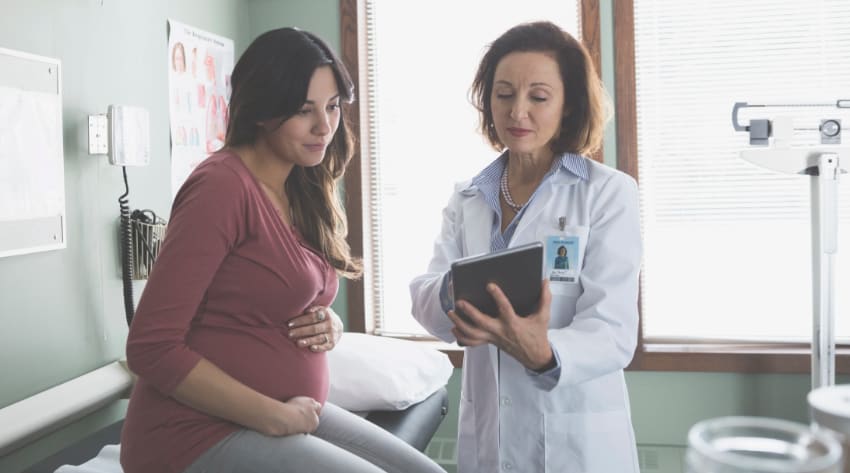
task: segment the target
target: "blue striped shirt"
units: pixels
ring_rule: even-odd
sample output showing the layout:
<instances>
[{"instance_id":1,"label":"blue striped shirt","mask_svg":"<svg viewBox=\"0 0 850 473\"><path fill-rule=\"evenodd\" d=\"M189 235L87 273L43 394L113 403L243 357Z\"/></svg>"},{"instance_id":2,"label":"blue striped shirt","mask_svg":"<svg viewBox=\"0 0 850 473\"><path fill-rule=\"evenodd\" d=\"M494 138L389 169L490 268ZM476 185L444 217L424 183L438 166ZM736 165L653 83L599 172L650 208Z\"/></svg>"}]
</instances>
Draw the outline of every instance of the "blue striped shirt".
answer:
<instances>
[{"instance_id":1,"label":"blue striped shirt","mask_svg":"<svg viewBox=\"0 0 850 473\"><path fill-rule=\"evenodd\" d=\"M493 220L491 231L490 248L491 252L507 248L509 244L517 225L540 189L558 170L562 169L575 175L584 180L589 179L589 172L586 158L572 153L565 153L558 159L554 160L552 167L544 176L540 184L520 211L514 217L503 233L500 231L503 218L499 199L500 189L500 179L507 163L507 153L504 153L489 165L480 173L472 179L471 184L479 188L486 202L496 214L497 218Z\"/></svg>"},{"instance_id":2,"label":"blue striped shirt","mask_svg":"<svg viewBox=\"0 0 850 473\"><path fill-rule=\"evenodd\" d=\"M501 230L503 217L500 202L500 191L501 177L509 159L506 151L472 179L470 187L474 186L479 189L490 208L494 211L497 218L493 219L490 235L490 252L507 248L518 224L527 209L535 198L540 188L557 172L561 170L571 173L583 180L589 180L589 169L585 158L579 155L571 153L565 153L555 160L551 168L544 176L537 188L523 207L514 217L503 233ZM540 375L541 380L546 387L551 389L557 382L560 372L561 364L559 355L553 346L552 350L555 358L555 367L542 373L529 372ZM454 302L447 292L451 277L451 270L443 278L440 294L442 308L446 312L454 308Z\"/></svg>"}]
</instances>

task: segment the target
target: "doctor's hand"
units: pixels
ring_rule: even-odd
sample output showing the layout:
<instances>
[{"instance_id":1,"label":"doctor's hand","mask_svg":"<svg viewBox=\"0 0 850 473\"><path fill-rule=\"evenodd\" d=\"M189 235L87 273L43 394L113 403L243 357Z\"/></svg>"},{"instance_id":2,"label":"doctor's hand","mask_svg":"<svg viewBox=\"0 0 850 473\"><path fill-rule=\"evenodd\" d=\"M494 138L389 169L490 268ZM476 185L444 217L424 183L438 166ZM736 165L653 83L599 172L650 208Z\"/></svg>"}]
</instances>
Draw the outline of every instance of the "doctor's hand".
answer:
<instances>
[{"instance_id":1,"label":"doctor's hand","mask_svg":"<svg viewBox=\"0 0 850 473\"><path fill-rule=\"evenodd\" d=\"M457 301L456 305L472 323L467 322L452 310L448 314L455 326L452 331L459 344L470 346L476 346L488 343L492 343L518 360L522 365L531 370L540 371L552 363L554 356L548 338L548 330L552 297L547 278L542 285L541 296L537 311L525 317L520 317L515 313L509 300L497 285L492 283L488 284L487 289L497 306L499 313L495 318L483 313L467 301Z\"/></svg>"},{"instance_id":2,"label":"doctor's hand","mask_svg":"<svg viewBox=\"0 0 850 473\"><path fill-rule=\"evenodd\" d=\"M295 342L297 346L315 352L325 352L334 348L340 340L343 330L343 324L340 318L330 307L314 306L307 309L304 314L294 318L288 323L289 331L289 337Z\"/></svg>"}]
</instances>

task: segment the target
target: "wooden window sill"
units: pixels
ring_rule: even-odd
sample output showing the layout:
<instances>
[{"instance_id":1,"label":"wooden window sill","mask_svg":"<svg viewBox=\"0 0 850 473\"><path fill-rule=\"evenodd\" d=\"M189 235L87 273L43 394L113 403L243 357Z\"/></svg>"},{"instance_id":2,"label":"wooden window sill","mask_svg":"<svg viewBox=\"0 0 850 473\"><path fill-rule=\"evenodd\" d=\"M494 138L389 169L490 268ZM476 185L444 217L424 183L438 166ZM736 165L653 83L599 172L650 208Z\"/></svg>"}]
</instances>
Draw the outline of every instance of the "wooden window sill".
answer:
<instances>
[{"instance_id":1,"label":"wooden window sill","mask_svg":"<svg viewBox=\"0 0 850 473\"><path fill-rule=\"evenodd\" d=\"M626 369L633 371L721 372L758 373L798 373L802 374L811 372L811 349L804 344L760 343L648 343L636 352L632 362ZM447 343L433 338L397 336L384 334L379 336L387 336L406 340L432 347L448 355L455 368L461 368L463 364L464 349L453 343ZM850 347L842 346L836 349L836 374L850 374Z\"/></svg>"},{"instance_id":2,"label":"wooden window sill","mask_svg":"<svg viewBox=\"0 0 850 473\"><path fill-rule=\"evenodd\" d=\"M454 343L447 343L433 337L427 336L408 336L396 334L385 334L387 333L377 334L373 333L370 335L388 337L415 342L415 343L434 348L444 353L449 356L450 360L455 368L462 368L463 360L464 349Z\"/></svg>"},{"instance_id":3,"label":"wooden window sill","mask_svg":"<svg viewBox=\"0 0 850 473\"><path fill-rule=\"evenodd\" d=\"M811 348L805 344L755 343L697 343L691 344L655 343L646 343L635 353L635 357L627 369L640 371L730 372L751 373L811 373ZM836 351L836 374L850 374L850 347L838 347Z\"/></svg>"}]
</instances>

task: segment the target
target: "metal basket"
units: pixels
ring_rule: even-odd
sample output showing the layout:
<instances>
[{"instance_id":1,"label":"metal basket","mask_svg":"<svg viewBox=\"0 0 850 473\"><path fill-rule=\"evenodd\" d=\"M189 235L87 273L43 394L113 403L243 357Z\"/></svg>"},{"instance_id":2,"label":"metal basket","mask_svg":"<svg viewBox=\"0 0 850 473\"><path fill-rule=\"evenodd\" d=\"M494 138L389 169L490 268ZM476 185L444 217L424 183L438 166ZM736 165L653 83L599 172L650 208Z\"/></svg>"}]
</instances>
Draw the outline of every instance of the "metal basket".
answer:
<instances>
[{"instance_id":1,"label":"metal basket","mask_svg":"<svg viewBox=\"0 0 850 473\"><path fill-rule=\"evenodd\" d=\"M137 280L147 280L160 250L166 229L166 224L157 223L153 224L144 222L131 217L132 250L133 254L132 279Z\"/></svg>"}]
</instances>

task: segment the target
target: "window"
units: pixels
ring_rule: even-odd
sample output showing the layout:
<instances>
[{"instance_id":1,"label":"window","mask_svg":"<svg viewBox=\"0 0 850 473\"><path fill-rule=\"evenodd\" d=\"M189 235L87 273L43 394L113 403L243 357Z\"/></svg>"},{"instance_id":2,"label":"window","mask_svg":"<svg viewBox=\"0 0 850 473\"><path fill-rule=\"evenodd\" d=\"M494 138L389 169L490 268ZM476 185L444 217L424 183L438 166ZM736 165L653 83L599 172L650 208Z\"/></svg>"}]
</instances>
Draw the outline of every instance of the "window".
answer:
<instances>
[{"instance_id":1,"label":"window","mask_svg":"<svg viewBox=\"0 0 850 473\"><path fill-rule=\"evenodd\" d=\"M577 4L569 1L545 0L526 1L520 8L511 0L490 0L455 2L445 0L415 3L386 0L365 0L359 2L357 15L361 17L360 56L361 174L346 182L347 188L362 188L362 203L349 200L349 214L357 204L363 208L363 252L366 265L363 286L349 285L349 307L357 306L359 295L350 293L357 290L367 295L362 302L368 321L361 327L351 324L356 329L374 330L383 334L426 335L411 315L408 285L411 279L427 269L434 241L440 230L441 213L456 183L471 178L497 156L477 131L477 115L468 98L468 90L486 45L510 27L526 20L549 19L578 37ZM343 1L343 42L350 24L354 1ZM350 44L343 44L343 51L348 63L353 52Z\"/></svg>"},{"instance_id":2,"label":"window","mask_svg":"<svg viewBox=\"0 0 850 473\"><path fill-rule=\"evenodd\" d=\"M700 3L665 0L617 1L615 8L615 41L617 52L618 150L620 167L640 176L645 252L642 280L642 334L644 346L657 342L789 342L808 343L811 338L811 264L808 179L766 171L742 160L737 153L748 146L746 134L733 131L730 116L734 101L759 104L833 103L850 95L850 28L850 4L839 0L810 2L759 0L745 3L729 0ZM840 249L836 262L836 334L844 341L850 340L850 292L840 289L850 284L850 178L841 183ZM748 109L742 118L795 116L795 144L817 143L820 118L840 118L850 124L850 109L777 107L768 110ZM742 369L767 368L770 362ZM668 365L656 365L652 369L676 369Z\"/></svg>"}]
</instances>

